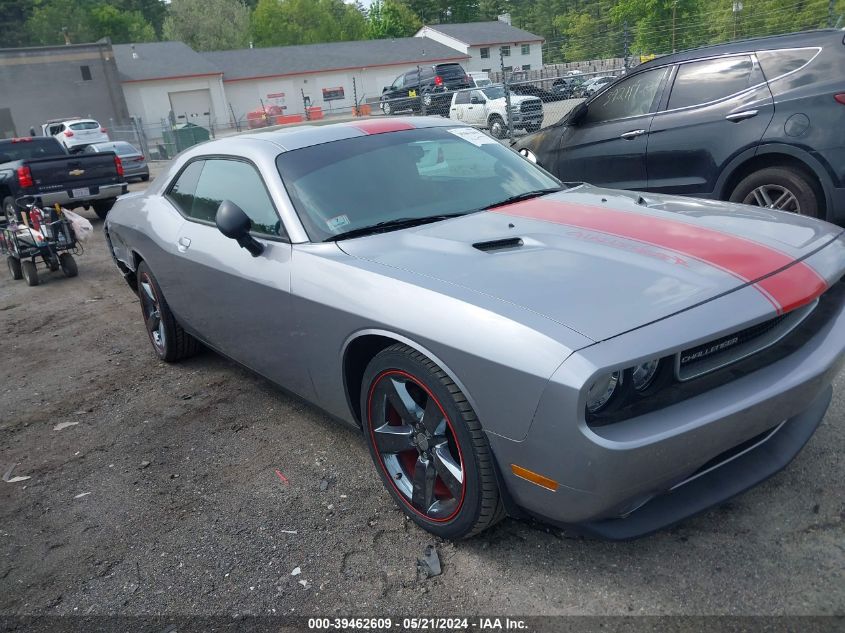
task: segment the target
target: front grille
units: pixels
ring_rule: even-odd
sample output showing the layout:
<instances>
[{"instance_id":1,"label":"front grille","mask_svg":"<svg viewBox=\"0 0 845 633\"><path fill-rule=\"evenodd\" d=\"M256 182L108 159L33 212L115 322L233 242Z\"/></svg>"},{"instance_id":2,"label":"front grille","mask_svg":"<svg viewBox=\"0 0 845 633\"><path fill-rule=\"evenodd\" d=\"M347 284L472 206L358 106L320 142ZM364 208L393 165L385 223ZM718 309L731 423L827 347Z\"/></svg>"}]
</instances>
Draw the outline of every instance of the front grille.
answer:
<instances>
[{"instance_id":1,"label":"front grille","mask_svg":"<svg viewBox=\"0 0 845 633\"><path fill-rule=\"evenodd\" d=\"M539 100L531 100L529 101L525 101L521 103L520 109L522 113L534 113L538 112L542 110L542 102Z\"/></svg>"},{"instance_id":2,"label":"front grille","mask_svg":"<svg viewBox=\"0 0 845 633\"><path fill-rule=\"evenodd\" d=\"M741 330L682 351L676 357L676 375L679 380L688 380L710 372L752 355L774 344L804 320L815 307L818 302L814 302L806 306L762 322Z\"/></svg>"}]
</instances>

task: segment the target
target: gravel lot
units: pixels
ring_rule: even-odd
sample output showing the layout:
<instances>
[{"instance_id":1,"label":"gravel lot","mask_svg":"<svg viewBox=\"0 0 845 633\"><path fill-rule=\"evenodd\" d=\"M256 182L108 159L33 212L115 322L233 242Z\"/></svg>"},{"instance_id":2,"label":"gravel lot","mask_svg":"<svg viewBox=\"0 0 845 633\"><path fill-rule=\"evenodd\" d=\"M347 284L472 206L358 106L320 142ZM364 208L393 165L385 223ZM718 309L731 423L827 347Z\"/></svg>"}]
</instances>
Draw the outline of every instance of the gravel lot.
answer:
<instances>
[{"instance_id":1,"label":"gravel lot","mask_svg":"<svg viewBox=\"0 0 845 633\"><path fill-rule=\"evenodd\" d=\"M440 615L496 612L500 614L845 614L845 507L842 457L845 452L845 375L837 380L833 407L813 439L789 468L755 490L676 528L639 541L617 544L573 538L540 526L509 520L477 538L461 543L438 542L405 519L382 488L360 435L209 351L179 366L158 362L144 332L137 299L122 280L107 253L99 221L90 213L96 233L79 260L79 278L44 274L42 285L33 289L0 274L0 470L31 479L0 485L0 615L45 614L279 614ZM443 567L443 575L420 581L415 564L428 543L436 545Z\"/></svg>"}]
</instances>

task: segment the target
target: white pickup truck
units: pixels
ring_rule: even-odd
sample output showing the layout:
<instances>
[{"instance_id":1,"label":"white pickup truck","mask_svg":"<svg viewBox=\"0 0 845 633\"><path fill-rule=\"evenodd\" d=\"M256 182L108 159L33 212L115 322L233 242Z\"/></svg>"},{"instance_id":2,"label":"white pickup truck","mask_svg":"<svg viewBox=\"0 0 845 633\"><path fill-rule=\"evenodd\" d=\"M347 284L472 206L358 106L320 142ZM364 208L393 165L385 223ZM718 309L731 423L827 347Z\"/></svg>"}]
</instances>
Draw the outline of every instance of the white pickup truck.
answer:
<instances>
[{"instance_id":1,"label":"white pickup truck","mask_svg":"<svg viewBox=\"0 0 845 633\"><path fill-rule=\"evenodd\" d=\"M489 129L491 134L498 139L507 135L507 107L504 87L500 85L493 85L483 88L458 91L453 95L449 114L449 118L483 129ZM512 93L510 98L511 102L511 123L515 129L523 129L529 132L537 131L541 126L544 114L542 101L537 97L522 95L516 95Z\"/></svg>"}]
</instances>

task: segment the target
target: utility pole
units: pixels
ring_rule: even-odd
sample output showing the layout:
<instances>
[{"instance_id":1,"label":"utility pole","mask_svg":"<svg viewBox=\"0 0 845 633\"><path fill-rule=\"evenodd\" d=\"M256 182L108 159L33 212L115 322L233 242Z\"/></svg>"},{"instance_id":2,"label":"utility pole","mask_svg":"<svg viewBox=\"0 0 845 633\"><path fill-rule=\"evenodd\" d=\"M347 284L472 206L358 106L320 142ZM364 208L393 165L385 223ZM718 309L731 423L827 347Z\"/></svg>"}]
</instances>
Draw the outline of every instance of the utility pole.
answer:
<instances>
[{"instance_id":1,"label":"utility pole","mask_svg":"<svg viewBox=\"0 0 845 633\"><path fill-rule=\"evenodd\" d=\"M626 19L623 24L623 67L626 72L626 74L628 70L630 65L630 53L629 38L628 23Z\"/></svg>"},{"instance_id":2,"label":"utility pole","mask_svg":"<svg viewBox=\"0 0 845 633\"><path fill-rule=\"evenodd\" d=\"M677 0L674 0L672 7L672 52L675 53L676 51L676 16Z\"/></svg>"},{"instance_id":3,"label":"utility pole","mask_svg":"<svg viewBox=\"0 0 845 633\"><path fill-rule=\"evenodd\" d=\"M743 4L741 0L734 0L732 6L734 16L733 39L736 39L737 35L737 26L739 17L739 13L743 10Z\"/></svg>"},{"instance_id":4,"label":"utility pole","mask_svg":"<svg viewBox=\"0 0 845 633\"><path fill-rule=\"evenodd\" d=\"M508 79L505 74L504 56L500 45L499 49L500 63L500 67L502 74L502 80L505 92L506 104L506 115L507 119L506 122L508 133L508 137L510 141L513 141L513 131L511 123L511 97Z\"/></svg>"}]
</instances>

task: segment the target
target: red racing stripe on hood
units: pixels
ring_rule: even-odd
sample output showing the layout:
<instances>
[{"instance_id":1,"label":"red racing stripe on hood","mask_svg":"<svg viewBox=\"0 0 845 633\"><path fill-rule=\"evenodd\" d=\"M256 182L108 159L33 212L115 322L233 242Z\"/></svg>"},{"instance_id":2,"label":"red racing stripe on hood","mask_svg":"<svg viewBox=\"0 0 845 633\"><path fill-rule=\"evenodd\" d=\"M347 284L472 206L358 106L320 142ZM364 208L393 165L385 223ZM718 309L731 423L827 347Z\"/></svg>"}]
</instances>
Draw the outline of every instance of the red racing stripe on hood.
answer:
<instances>
[{"instance_id":1,"label":"red racing stripe on hood","mask_svg":"<svg viewBox=\"0 0 845 633\"><path fill-rule=\"evenodd\" d=\"M369 135L416 129L409 123L403 121L390 119L382 120L377 120L363 120L347 124L358 129Z\"/></svg>"},{"instance_id":2,"label":"red racing stripe on hood","mask_svg":"<svg viewBox=\"0 0 845 633\"><path fill-rule=\"evenodd\" d=\"M745 238L676 220L639 213L539 198L494 209L498 213L524 218L541 220L603 233L644 243L693 258L720 269L747 283L755 282L755 286L775 307L779 314L806 304L818 297L827 289L827 283L817 272L804 262L795 263L794 258L773 248Z\"/></svg>"}]
</instances>

